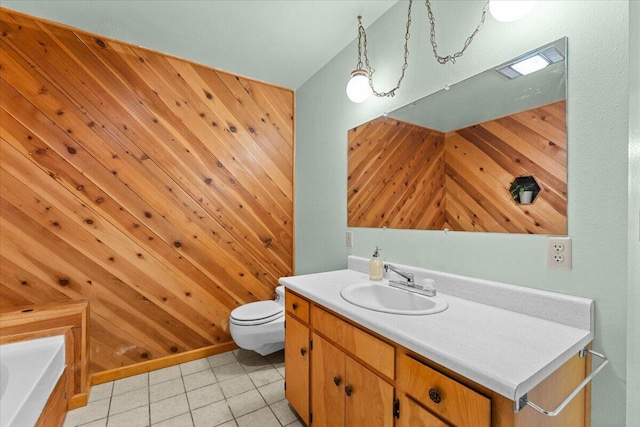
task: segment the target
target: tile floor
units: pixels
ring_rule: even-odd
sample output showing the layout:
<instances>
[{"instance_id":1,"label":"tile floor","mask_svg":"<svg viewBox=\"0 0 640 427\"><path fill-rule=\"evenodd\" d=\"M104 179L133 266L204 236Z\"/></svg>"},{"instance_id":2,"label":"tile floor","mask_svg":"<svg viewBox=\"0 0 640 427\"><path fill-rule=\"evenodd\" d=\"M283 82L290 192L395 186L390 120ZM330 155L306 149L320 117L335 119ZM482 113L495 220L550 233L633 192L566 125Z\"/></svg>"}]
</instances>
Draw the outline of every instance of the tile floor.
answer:
<instances>
[{"instance_id":1,"label":"tile floor","mask_svg":"<svg viewBox=\"0 0 640 427\"><path fill-rule=\"evenodd\" d=\"M205 358L92 387L88 405L67 413L64 427L82 426L87 427L215 427L305 427L284 397L284 355L282 351L263 357L254 352L243 350L235 350Z\"/></svg>"}]
</instances>

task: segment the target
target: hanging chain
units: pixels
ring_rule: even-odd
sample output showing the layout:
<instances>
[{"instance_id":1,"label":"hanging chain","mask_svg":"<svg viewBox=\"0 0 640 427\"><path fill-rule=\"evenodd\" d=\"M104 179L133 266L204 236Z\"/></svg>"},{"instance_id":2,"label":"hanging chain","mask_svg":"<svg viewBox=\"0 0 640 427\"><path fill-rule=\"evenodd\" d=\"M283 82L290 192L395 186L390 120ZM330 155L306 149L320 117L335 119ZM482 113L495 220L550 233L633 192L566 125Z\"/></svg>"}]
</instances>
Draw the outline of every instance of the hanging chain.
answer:
<instances>
[{"instance_id":1,"label":"hanging chain","mask_svg":"<svg viewBox=\"0 0 640 427\"><path fill-rule=\"evenodd\" d=\"M430 39L434 55L440 64L445 64L450 61L450 62L455 63L457 58L461 57L473 40L474 36L478 33L484 24L486 15L489 5L489 0L483 8L480 21L473 33L467 38L462 49L457 53L443 57L438 55L437 50L437 44L435 38L435 19L431 9L430 0L425 0L425 4L427 9L430 26Z\"/></svg>"},{"instance_id":2,"label":"hanging chain","mask_svg":"<svg viewBox=\"0 0 640 427\"><path fill-rule=\"evenodd\" d=\"M401 70L401 74L396 86L392 89L386 92L377 92L374 87L373 82L373 74L375 73L375 69L370 64L367 52L367 42L366 33L361 21L361 16L358 17L359 24L358 31L358 60L357 69L362 69L363 66L361 56L364 52L365 64L369 79L369 85L371 88L374 95L378 97L394 97L396 90L398 90L405 75L405 72L408 66L408 43L410 36L411 15L412 3L413 0L409 0L408 13L406 28L404 50L404 62Z\"/></svg>"},{"instance_id":3,"label":"hanging chain","mask_svg":"<svg viewBox=\"0 0 640 427\"><path fill-rule=\"evenodd\" d=\"M373 80L373 75L376 71L370 64L367 51L367 38L365 29L362 23L362 17L358 15L358 60L356 69L360 70L365 67L368 73L369 83L373 94L378 97L393 97L400 86L408 66L408 43L410 36L411 14L413 0L409 0L405 38L404 49L404 61L399 79L396 86L391 90L384 92L377 92L374 87ZM430 26L430 40L435 58L441 64L445 64L449 62L455 63L464 53L484 24L489 5L489 0L483 8L480 21L476 28L466 40L462 49L452 55L448 55L443 57L438 55L435 30L435 18L432 11L430 0L425 0L425 5L427 9ZM362 56L364 56L364 66L362 60Z\"/></svg>"}]
</instances>

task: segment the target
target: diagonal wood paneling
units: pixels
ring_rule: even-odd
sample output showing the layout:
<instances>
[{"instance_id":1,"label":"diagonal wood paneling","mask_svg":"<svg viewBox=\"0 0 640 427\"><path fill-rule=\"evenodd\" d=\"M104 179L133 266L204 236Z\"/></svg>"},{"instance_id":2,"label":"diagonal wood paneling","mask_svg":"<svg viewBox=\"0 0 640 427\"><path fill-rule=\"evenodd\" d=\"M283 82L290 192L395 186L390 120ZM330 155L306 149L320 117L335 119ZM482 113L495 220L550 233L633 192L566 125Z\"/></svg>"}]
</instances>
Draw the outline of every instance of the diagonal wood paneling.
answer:
<instances>
[{"instance_id":1,"label":"diagonal wood paneling","mask_svg":"<svg viewBox=\"0 0 640 427\"><path fill-rule=\"evenodd\" d=\"M447 133L445 137L447 225L453 230L525 233L538 234L567 234L566 109L566 100L555 103ZM519 176L534 176L542 190L531 205L516 204L508 191L513 179Z\"/></svg>"},{"instance_id":2,"label":"diagonal wood paneling","mask_svg":"<svg viewBox=\"0 0 640 427\"><path fill-rule=\"evenodd\" d=\"M0 67L0 192L0 305L7 306L89 298L91 306L91 371L98 372L229 341L228 313L240 303L271 298L279 277L293 274L293 92L24 15L1 8Z\"/></svg>"},{"instance_id":3,"label":"diagonal wood paneling","mask_svg":"<svg viewBox=\"0 0 640 427\"><path fill-rule=\"evenodd\" d=\"M350 130L348 136L348 226L373 227L408 228L420 229L429 228L441 229L444 224L445 215L444 206L444 134L417 126L391 119L382 117Z\"/></svg>"},{"instance_id":4,"label":"diagonal wood paneling","mask_svg":"<svg viewBox=\"0 0 640 427\"><path fill-rule=\"evenodd\" d=\"M348 225L354 227L383 227L414 229L444 229L471 231L553 234L567 234L566 101L555 103L443 134L436 131L386 118L378 118L349 131L348 172ZM532 205L519 205L510 197L509 188L515 177L533 175L543 189Z\"/></svg>"}]
</instances>

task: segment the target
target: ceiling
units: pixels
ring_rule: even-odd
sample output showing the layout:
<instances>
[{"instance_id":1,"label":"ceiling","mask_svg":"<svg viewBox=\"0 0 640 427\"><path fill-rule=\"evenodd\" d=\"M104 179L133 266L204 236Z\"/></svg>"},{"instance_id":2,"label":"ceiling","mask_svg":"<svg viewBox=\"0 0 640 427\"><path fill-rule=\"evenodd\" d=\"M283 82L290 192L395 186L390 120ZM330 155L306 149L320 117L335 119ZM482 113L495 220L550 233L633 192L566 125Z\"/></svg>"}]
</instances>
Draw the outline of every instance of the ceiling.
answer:
<instances>
[{"instance_id":1,"label":"ceiling","mask_svg":"<svg viewBox=\"0 0 640 427\"><path fill-rule=\"evenodd\" d=\"M145 0L2 0L2 6L138 45L295 90L328 62L357 36L357 16L362 14L365 25L370 25L399 0Z\"/></svg>"}]
</instances>

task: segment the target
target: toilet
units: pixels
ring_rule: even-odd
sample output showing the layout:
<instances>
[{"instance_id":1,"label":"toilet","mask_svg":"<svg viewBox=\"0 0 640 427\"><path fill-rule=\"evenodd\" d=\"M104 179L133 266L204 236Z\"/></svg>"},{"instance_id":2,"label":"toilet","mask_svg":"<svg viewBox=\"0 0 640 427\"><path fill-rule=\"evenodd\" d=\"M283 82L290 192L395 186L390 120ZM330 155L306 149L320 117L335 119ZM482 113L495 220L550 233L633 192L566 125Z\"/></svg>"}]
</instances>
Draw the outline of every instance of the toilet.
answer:
<instances>
[{"instance_id":1,"label":"toilet","mask_svg":"<svg viewBox=\"0 0 640 427\"><path fill-rule=\"evenodd\" d=\"M230 332L233 339L240 348L254 351L264 356L284 348L284 286L279 286L275 289L276 293L275 300L248 303L236 308L231 312L230 321Z\"/></svg>"}]
</instances>

